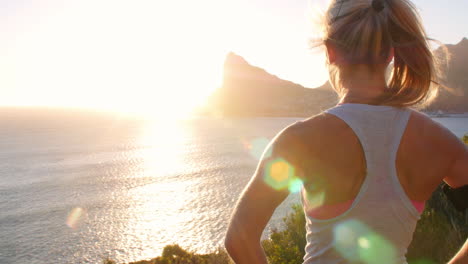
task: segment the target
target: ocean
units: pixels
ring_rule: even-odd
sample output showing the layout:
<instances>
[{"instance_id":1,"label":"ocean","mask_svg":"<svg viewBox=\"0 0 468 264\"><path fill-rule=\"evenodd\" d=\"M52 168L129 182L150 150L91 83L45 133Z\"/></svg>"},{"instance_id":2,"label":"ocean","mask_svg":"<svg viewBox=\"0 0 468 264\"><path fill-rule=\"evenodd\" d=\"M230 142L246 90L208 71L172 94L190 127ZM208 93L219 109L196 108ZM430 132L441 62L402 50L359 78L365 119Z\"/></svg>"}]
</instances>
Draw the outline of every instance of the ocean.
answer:
<instances>
[{"instance_id":1,"label":"ocean","mask_svg":"<svg viewBox=\"0 0 468 264\"><path fill-rule=\"evenodd\" d=\"M123 115L72 110L8 108L0 110L0 238L0 263L101 263L104 258L111 258L119 263L153 258L160 255L165 245L176 243L187 249L202 253L214 250L221 245L231 212L240 193L253 173L265 145L279 130L302 118L242 118L232 119L196 118L180 121L165 119L152 120L131 118ZM468 114L434 119L448 128L459 137L468 131ZM281 220L290 210L291 205L299 201L297 195L291 195L274 213L264 236L273 228L281 227Z\"/></svg>"}]
</instances>

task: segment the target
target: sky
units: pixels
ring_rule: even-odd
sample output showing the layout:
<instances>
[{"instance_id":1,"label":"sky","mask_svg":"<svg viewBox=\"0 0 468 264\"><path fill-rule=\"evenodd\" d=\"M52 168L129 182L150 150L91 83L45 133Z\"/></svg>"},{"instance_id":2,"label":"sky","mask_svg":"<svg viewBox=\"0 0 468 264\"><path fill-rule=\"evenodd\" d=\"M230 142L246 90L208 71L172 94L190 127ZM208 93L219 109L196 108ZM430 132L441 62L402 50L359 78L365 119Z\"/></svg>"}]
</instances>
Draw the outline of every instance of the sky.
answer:
<instances>
[{"instance_id":1,"label":"sky","mask_svg":"<svg viewBox=\"0 0 468 264\"><path fill-rule=\"evenodd\" d=\"M282 78L298 83L310 88L320 86L327 78L322 49L309 50L308 41L313 35L311 23L314 11L326 8L326 0L161 0L0 0L0 105L36 105L126 109L151 113L167 113L166 109L183 112L195 105L202 104L208 95L221 84L223 62L227 53L232 51L244 57L248 62ZM421 13L428 35L444 43L455 44L468 34L468 1L413 0Z\"/></svg>"}]
</instances>

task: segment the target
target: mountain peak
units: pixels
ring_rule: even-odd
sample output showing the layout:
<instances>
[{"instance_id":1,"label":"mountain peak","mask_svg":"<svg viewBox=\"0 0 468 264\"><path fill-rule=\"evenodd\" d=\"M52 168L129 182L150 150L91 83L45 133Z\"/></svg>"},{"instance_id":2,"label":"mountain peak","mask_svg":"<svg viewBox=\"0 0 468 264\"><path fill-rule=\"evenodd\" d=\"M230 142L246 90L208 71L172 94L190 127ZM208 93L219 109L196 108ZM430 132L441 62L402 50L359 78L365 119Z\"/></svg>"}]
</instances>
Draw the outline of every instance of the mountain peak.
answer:
<instances>
[{"instance_id":1,"label":"mountain peak","mask_svg":"<svg viewBox=\"0 0 468 264\"><path fill-rule=\"evenodd\" d=\"M468 45L468 40L465 36L457 45Z\"/></svg>"},{"instance_id":2,"label":"mountain peak","mask_svg":"<svg viewBox=\"0 0 468 264\"><path fill-rule=\"evenodd\" d=\"M229 52L226 57L225 60L225 65L244 65L249 63L242 57L233 52Z\"/></svg>"},{"instance_id":3,"label":"mountain peak","mask_svg":"<svg viewBox=\"0 0 468 264\"><path fill-rule=\"evenodd\" d=\"M289 116L308 116L319 113L322 109L326 109L336 104L336 94L331 89L327 90L321 89L307 89L300 85L280 78L259 67L251 65L242 57L233 52L229 52L225 58L222 86L217 89L211 99L211 103L214 107L216 113L220 113L225 116L276 116L280 117Z\"/></svg>"}]
</instances>

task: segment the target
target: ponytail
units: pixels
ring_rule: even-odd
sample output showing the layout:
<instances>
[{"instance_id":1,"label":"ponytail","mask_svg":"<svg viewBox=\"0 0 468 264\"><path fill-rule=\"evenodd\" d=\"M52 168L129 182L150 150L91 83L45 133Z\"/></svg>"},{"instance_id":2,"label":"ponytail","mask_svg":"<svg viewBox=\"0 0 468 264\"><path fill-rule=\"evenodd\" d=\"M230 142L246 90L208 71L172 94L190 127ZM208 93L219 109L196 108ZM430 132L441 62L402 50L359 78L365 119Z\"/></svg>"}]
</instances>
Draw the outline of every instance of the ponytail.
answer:
<instances>
[{"instance_id":1,"label":"ponytail","mask_svg":"<svg viewBox=\"0 0 468 264\"><path fill-rule=\"evenodd\" d=\"M376 99L376 104L404 107L417 105L422 106L434 98L437 93L437 73L435 57L430 49L427 36L415 6L408 0L333 0L325 16L324 39L325 45L333 44L342 55L345 65L354 64L368 64L372 70L373 65L386 63L393 47L394 55L393 67L388 82L388 86L384 94ZM344 75L340 65L332 65L330 72L330 78L334 88L341 94Z\"/></svg>"}]
</instances>

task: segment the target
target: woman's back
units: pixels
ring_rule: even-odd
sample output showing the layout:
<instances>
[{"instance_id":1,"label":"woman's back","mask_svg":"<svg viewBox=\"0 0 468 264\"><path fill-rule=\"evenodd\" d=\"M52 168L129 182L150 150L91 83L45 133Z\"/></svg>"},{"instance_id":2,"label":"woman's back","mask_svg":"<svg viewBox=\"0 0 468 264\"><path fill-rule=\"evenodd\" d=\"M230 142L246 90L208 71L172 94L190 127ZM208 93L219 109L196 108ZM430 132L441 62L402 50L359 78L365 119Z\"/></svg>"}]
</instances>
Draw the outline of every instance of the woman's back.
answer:
<instances>
[{"instance_id":1,"label":"woman's back","mask_svg":"<svg viewBox=\"0 0 468 264\"><path fill-rule=\"evenodd\" d=\"M386 106L377 106L357 104L344 104L329 110L324 114L292 126L284 131L290 147L289 159L295 164L304 164L298 169L305 183L302 199L307 218L308 243L306 250L305 263L321 260L331 263L345 263L349 261L365 261L359 257L359 252L370 252L369 258L380 256L379 263L405 263L404 258L420 213L417 207L423 203L440 183L444 177L442 168L450 166L450 155L427 141L418 129L426 126L431 135L439 133L440 127L431 123L430 119L414 111ZM437 165L428 170L426 160L438 160ZM339 210L333 210L343 203ZM440 161L445 159L446 163Z\"/></svg>"},{"instance_id":2,"label":"woman's back","mask_svg":"<svg viewBox=\"0 0 468 264\"><path fill-rule=\"evenodd\" d=\"M285 136L283 145L289 145L291 153L296 150L297 154L285 154L296 156L289 159L299 159L303 157L307 160L296 160L296 164L304 164L310 170L314 170L315 174L309 175L311 181L318 182L325 180L330 184L325 185L328 193L326 202L330 204L348 201L356 196L365 177L366 165L364 154L360 140L356 134L345 121L332 114L325 113L289 127L285 132L291 134ZM396 162L396 173L403 189L410 199L414 201L427 201L432 193L447 175L456 155L456 149L460 150L460 142L451 132L425 115L410 109L411 112L397 148ZM363 114L368 113L369 108L380 109L391 109L391 107L354 104L343 104L355 109L364 105ZM372 126L372 130L366 132L373 133L382 128L378 125L379 120L365 119L369 116L359 115L363 120ZM385 151L390 152L384 141L381 146ZM377 111L377 115L383 111Z\"/></svg>"}]
</instances>

